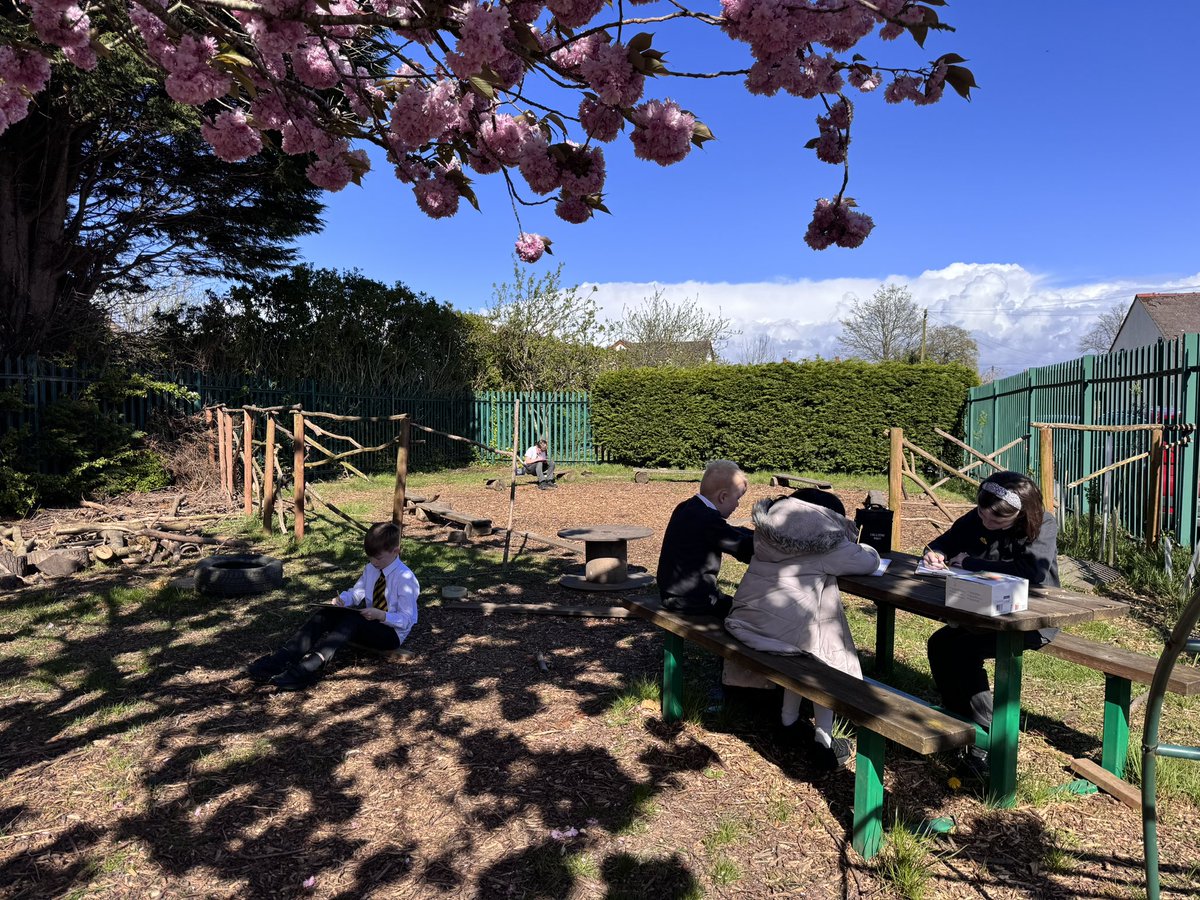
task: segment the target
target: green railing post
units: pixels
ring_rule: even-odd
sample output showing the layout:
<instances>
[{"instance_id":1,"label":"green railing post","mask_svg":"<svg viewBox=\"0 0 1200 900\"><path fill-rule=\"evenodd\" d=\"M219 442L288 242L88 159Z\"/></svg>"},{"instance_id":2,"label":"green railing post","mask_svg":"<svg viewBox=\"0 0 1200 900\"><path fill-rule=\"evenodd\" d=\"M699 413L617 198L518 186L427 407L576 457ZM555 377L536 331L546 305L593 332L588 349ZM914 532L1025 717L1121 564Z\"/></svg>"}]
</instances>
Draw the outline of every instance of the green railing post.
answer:
<instances>
[{"instance_id":1,"label":"green railing post","mask_svg":"<svg viewBox=\"0 0 1200 900\"><path fill-rule=\"evenodd\" d=\"M866 860L878 854L882 844L883 773L885 750L885 738L874 732L861 727L857 734L857 745L852 833L852 846Z\"/></svg>"}]
</instances>

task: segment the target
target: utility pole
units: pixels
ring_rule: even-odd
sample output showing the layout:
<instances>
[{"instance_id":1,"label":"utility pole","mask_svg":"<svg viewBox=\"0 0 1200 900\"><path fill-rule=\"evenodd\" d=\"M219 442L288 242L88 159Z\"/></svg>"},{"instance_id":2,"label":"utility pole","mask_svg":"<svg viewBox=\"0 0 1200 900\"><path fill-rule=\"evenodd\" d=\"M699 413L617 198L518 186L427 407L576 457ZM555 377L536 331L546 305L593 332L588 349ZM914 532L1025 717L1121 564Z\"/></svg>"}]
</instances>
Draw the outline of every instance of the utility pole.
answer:
<instances>
[{"instance_id":1,"label":"utility pole","mask_svg":"<svg viewBox=\"0 0 1200 900\"><path fill-rule=\"evenodd\" d=\"M920 349L919 362L924 364L926 357L926 343L927 327L928 311L926 307L923 311Z\"/></svg>"}]
</instances>

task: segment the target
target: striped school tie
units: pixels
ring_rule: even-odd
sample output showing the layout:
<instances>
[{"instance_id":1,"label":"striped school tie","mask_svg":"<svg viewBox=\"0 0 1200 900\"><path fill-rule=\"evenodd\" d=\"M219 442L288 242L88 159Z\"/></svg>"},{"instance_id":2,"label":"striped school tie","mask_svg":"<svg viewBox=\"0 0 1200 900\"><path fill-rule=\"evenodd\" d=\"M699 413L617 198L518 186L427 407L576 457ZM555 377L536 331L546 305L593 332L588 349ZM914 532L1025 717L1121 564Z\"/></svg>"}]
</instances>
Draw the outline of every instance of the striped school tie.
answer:
<instances>
[{"instance_id":1,"label":"striped school tie","mask_svg":"<svg viewBox=\"0 0 1200 900\"><path fill-rule=\"evenodd\" d=\"M380 572L374 585L373 592L373 607L387 612L388 607L386 596L386 578L382 571Z\"/></svg>"}]
</instances>

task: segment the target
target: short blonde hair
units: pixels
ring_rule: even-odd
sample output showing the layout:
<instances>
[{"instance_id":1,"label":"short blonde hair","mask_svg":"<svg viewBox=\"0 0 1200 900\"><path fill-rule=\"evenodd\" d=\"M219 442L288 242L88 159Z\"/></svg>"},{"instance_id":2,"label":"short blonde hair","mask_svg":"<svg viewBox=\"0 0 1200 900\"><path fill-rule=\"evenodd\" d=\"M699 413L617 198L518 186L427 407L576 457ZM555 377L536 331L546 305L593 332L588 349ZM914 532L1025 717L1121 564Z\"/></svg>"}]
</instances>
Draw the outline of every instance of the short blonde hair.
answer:
<instances>
[{"instance_id":1,"label":"short blonde hair","mask_svg":"<svg viewBox=\"0 0 1200 900\"><path fill-rule=\"evenodd\" d=\"M745 476L737 463L725 459L711 460L706 465L701 479L700 492L707 496L708 492L718 490L734 483L739 475Z\"/></svg>"}]
</instances>

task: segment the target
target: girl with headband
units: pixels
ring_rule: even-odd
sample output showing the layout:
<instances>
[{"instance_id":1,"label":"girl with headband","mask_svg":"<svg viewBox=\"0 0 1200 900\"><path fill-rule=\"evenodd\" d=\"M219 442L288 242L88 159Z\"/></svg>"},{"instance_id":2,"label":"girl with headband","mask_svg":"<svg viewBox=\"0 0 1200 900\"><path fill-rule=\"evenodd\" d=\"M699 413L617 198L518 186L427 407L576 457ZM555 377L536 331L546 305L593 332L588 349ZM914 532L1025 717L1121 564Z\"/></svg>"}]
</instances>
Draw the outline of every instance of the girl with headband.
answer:
<instances>
[{"instance_id":1,"label":"girl with headband","mask_svg":"<svg viewBox=\"0 0 1200 900\"><path fill-rule=\"evenodd\" d=\"M931 568L952 566L971 571L991 571L1027 578L1031 586L1060 586L1057 565L1057 520L1046 515L1039 487L1028 477L1012 471L994 473L981 484L975 508L954 522L946 532L930 542L922 561ZM983 661L996 656L996 636L994 632L974 632L949 624L934 632L927 645L931 672L941 694L945 708L990 729L993 699ZM987 773L987 752L971 746L963 759L968 769L983 778ZM1058 629L1025 632L1026 649L1037 650L1053 639Z\"/></svg>"}]
</instances>

